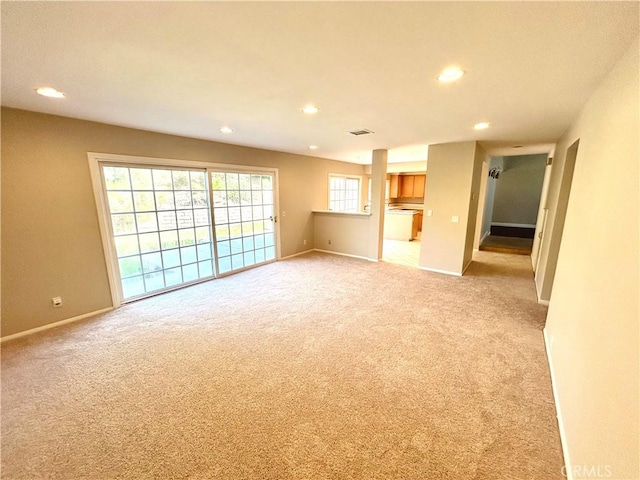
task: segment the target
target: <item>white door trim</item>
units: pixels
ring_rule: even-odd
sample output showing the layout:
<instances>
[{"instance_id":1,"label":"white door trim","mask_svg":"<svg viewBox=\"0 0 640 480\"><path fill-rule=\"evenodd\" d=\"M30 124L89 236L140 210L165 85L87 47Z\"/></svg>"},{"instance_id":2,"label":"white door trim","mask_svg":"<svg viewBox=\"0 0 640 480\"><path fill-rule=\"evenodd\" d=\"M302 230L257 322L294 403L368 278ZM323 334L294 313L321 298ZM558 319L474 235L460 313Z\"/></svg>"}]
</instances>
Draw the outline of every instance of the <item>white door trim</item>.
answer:
<instances>
[{"instance_id":1,"label":"white door trim","mask_svg":"<svg viewBox=\"0 0 640 480\"><path fill-rule=\"evenodd\" d=\"M216 277L219 278L253 268L261 265L270 263L281 260L280 222L281 218L279 207L279 173L277 168L270 168L245 166L226 164L217 164L222 166L207 169L207 174L209 181L212 172L223 172L234 173L244 171L248 173L258 173L263 172L273 174L273 209L275 218L274 225L276 256L274 260L267 261L260 264L247 267L220 274L216 273ZM213 212L213 197L210 185L209 190L210 203L212 208L211 217L212 224L213 246L215 254L215 258L216 272L218 268L217 243L215 232L215 220Z\"/></svg>"}]
</instances>

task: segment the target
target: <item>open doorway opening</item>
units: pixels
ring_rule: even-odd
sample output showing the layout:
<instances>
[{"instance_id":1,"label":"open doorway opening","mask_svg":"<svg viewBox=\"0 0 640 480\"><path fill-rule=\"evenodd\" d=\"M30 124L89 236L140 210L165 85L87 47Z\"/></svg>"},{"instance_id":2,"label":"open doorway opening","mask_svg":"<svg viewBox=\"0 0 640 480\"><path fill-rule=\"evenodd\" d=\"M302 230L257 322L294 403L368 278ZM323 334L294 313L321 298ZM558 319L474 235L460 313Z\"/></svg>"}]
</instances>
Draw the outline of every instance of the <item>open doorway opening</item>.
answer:
<instances>
[{"instance_id":1,"label":"open doorway opening","mask_svg":"<svg viewBox=\"0 0 640 480\"><path fill-rule=\"evenodd\" d=\"M390 164L388 168L385 197L385 213L383 239L383 261L417 268L419 263L423 218L424 196L426 185L426 162L412 162L407 164Z\"/></svg>"},{"instance_id":2,"label":"open doorway opening","mask_svg":"<svg viewBox=\"0 0 640 480\"><path fill-rule=\"evenodd\" d=\"M547 154L540 154L498 157L492 157L488 166L486 191L479 246L480 250L527 255L531 255L534 241L537 220L547 161Z\"/></svg>"},{"instance_id":3,"label":"open doorway opening","mask_svg":"<svg viewBox=\"0 0 640 480\"><path fill-rule=\"evenodd\" d=\"M580 140L578 138L567 150L559 189L551 194L557 201L555 212L551 212L545 220L541 237L540 245L535 267L535 280L539 301L543 303L547 302L551 295L560 247L569 200Z\"/></svg>"}]
</instances>

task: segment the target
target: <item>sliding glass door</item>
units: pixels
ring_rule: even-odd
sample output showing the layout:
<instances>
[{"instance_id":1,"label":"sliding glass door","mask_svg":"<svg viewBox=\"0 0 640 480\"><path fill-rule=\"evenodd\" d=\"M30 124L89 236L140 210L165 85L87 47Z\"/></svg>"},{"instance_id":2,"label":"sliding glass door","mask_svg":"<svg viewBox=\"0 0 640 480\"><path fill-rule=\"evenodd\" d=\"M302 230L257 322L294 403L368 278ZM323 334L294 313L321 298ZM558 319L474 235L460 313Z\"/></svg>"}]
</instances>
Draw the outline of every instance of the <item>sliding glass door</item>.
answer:
<instances>
[{"instance_id":1,"label":"sliding glass door","mask_svg":"<svg viewBox=\"0 0 640 480\"><path fill-rule=\"evenodd\" d=\"M90 167L99 209L102 213L100 220L114 306L187 285L273 261L277 259L276 210L277 175L275 170L247 169L243 167L228 168L210 164L198 169L198 162L163 160L157 165L150 159L100 154L89 154Z\"/></svg>"},{"instance_id":2,"label":"sliding glass door","mask_svg":"<svg viewBox=\"0 0 640 480\"><path fill-rule=\"evenodd\" d=\"M242 171L210 170L215 234L215 245L217 265L217 272L221 275L271 261L276 258L275 217L274 198L275 179L273 173Z\"/></svg>"},{"instance_id":3,"label":"sliding glass door","mask_svg":"<svg viewBox=\"0 0 640 480\"><path fill-rule=\"evenodd\" d=\"M211 221L206 171L200 170L111 165L102 165L103 176L112 233L122 290L122 301L128 301L167 289L213 277L213 267Z\"/></svg>"}]
</instances>

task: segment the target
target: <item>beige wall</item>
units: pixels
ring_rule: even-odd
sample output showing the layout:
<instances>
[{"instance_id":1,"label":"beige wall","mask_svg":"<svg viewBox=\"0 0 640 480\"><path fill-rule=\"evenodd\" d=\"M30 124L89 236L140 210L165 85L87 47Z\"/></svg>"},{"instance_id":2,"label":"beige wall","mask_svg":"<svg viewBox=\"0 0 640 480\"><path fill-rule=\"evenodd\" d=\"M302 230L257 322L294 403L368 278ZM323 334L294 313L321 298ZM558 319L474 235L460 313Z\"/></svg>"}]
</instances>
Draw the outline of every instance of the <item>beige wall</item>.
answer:
<instances>
[{"instance_id":1,"label":"beige wall","mask_svg":"<svg viewBox=\"0 0 640 480\"><path fill-rule=\"evenodd\" d=\"M488 156L483 160L480 178L479 199L477 207L476 220L476 224L473 247L474 250L479 250L480 243L483 238L484 233L483 230L483 222L485 205L486 205L488 181L490 177L488 176L490 160L492 160Z\"/></svg>"},{"instance_id":2,"label":"beige wall","mask_svg":"<svg viewBox=\"0 0 640 480\"><path fill-rule=\"evenodd\" d=\"M543 229L546 216L546 209L548 194L549 182L553 168L552 164L545 165L545 171L536 222L535 233L532 248L531 260L534 271L538 268L538 257L540 252L541 240L541 234ZM548 160L553 157L554 153L550 152L548 155Z\"/></svg>"},{"instance_id":3,"label":"beige wall","mask_svg":"<svg viewBox=\"0 0 640 480\"><path fill-rule=\"evenodd\" d=\"M387 173L399 173L420 174L424 174L427 169L427 160L421 161L400 162L390 163L387 164ZM366 173L371 173L371 165L365 165L364 168Z\"/></svg>"},{"instance_id":4,"label":"beige wall","mask_svg":"<svg viewBox=\"0 0 640 480\"><path fill-rule=\"evenodd\" d=\"M419 264L423 268L455 274L462 274L467 259L467 249L472 253L477 205L475 211L470 204L476 202L480 184L479 177L482 166L482 153L478 154L476 141L432 145L429 148L428 183L425 194L424 208L425 214L423 224L420 259ZM451 223L452 216L459 216L459 223ZM472 191L475 191L475 200L471 201ZM433 216L427 216L427 210L432 210Z\"/></svg>"},{"instance_id":5,"label":"beige wall","mask_svg":"<svg viewBox=\"0 0 640 480\"><path fill-rule=\"evenodd\" d=\"M494 203L495 199L496 179L492 177L487 177L487 184L485 194L484 205L482 219L482 232L481 237L490 234ZM490 157L488 168L489 172L493 168L503 168L504 158L502 157Z\"/></svg>"},{"instance_id":6,"label":"beige wall","mask_svg":"<svg viewBox=\"0 0 640 480\"><path fill-rule=\"evenodd\" d=\"M504 157L503 171L495 183L495 197L492 218L492 222L503 223L509 223L525 225L535 225L537 217L544 176L547 154L512 156Z\"/></svg>"},{"instance_id":7,"label":"beige wall","mask_svg":"<svg viewBox=\"0 0 640 480\"><path fill-rule=\"evenodd\" d=\"M368 258L377 261L382 259L383 253L383 236L385 209L386 172L387 166L387 150L381 149L377 149L372 152L372 170L371 174L372 184L372 201L370 207L371 214L369 223L368 246Z\"/></svg>"},{"instance_id":8,"label":"beige wall","mask_svg":"<svg viewBox=\"0 0 640 480\"><path fill-rule=\"evenodd\" d=\"M368 259L370 247L370 215L348 214L343 214L326 212L316 212L314 215L314 244L316 249L356 256Z\"/></svg>"},{"instance_id":9,"label":"beige wall","mask_svg":"<svg viewBox=\"0 0 640 480\"><path fill-rule=\"evenodd\" d=\"M639 55L640 44L637 39L588 101L577 120L558 143L551 181L556 191L566 151L576 140L580 141L548 315L545 333L548 343L565 438L565 451L573 465L610 467L610 478L623 479L640 478L639 443L639 394L639 321L640 317L639 296L639 217L640 114ZM557 198L550 197L550 214L555 212ZM545 262L554 261L545 253Z\"/></svg>"},{"instance_id":10,"label":"beige wall","mask_svg":"<svg viewBox=\"0 0 640 480\"><path fill-rule=\"evenodd\" d=\"M470 265L472 261L474 245L476 238L476 226L481 220L477 218L478 214L478 206L480 202L480 195L482 179L481 178L484 160L487 158L486 152L476 143L473 168L469 206L467 218L467 231L466 235L463 265L463 271Z\"/></svg>"},{"instance_id":11,"label":"beige wall","mask_svg":"<svg viewBox=\"0 0 640 480\"><path fill-rule=\"evenodd\" d=\"M327 209L327 181L329 173L363 174L363 167L359 165L167 135L36 113L2 108L2 259L2 336L8 335L112 306L87 158L87 151L117 154L272 167L279 168L280 192L280 218L282 257L313 248L314 229L312 209ZM50 299L61 295L64 305L54 310Z\"/></svg>"}]
</instances>

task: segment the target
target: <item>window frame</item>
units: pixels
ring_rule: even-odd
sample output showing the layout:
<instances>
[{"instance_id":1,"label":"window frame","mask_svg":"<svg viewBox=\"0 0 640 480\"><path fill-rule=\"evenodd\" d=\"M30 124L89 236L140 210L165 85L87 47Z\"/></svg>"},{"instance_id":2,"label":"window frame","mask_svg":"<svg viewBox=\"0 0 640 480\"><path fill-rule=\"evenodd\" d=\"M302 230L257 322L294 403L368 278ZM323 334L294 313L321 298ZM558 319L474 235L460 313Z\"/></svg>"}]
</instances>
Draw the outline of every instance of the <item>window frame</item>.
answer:
<instances>
[{"instance_id":1,"label":"window frame","mask_svg":"<svg viewBox=\"0 0 640 480\"><path fill-rule=\"evenodd\" d=\"M327 192L327 209L330 211L345 213L360 213L362 210L360 206L362 198L362 187L363 183L362 179L362 175L349 174L335 173L328 173ZM358 186L356 200L356 210L333 210L331 207L332 202L331 193L334 189L331 188L331 182L332 178L353 179L358 180ZM346 181L345 186L344 192L345 194L349 191L346 187Z\"/></svg>"},{"instance_id":2,"label":"window frame","mask_svg":"<svg viewBox=\"0 0 640 480\"><path fill-rule=\"evenodd\" d=\"M273 173L274 177L274 212L279 212L279 173L278 168L218 163L199 161L164 158L144 157L104 153L87 152L88 162L96 205L98 220L105 258L113 308L119 308L123 303L123 296L118 267L118 259L114 244L111 239L113 238L111 222L108 208L106 191L103 187L101 169L103 164L119 164L130 167L141 166L149 167L205 169L207 176L212 169L225 169L243 170L256 172L261 171ZM274 225L276 237L276 261L281 259L281 242L280 221ZM162 293L188 286L184 284L157 293ZM213 205L211 188L208 193L210 205ZM214 251L214 256L218 253ZM196 281L192 283L201 283Z\"/></svg>"}]
</instances>

